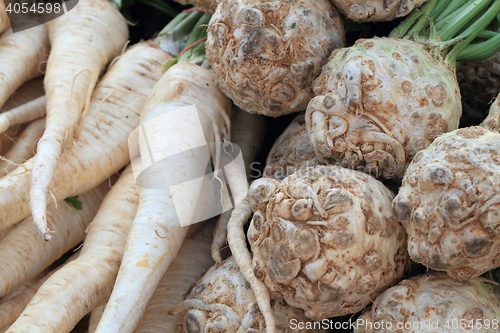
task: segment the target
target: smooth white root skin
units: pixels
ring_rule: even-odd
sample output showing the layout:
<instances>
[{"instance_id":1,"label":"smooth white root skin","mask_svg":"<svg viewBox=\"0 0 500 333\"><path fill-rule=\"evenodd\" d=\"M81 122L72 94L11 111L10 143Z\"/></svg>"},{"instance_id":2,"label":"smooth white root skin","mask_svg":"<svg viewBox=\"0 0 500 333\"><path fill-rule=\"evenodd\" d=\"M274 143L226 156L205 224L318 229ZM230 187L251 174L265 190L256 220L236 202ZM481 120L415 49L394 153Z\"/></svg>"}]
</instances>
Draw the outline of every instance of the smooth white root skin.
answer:
<instances>
[{"instance_id":1,"label":"smooth white root skin","mask_svg":"<svg viewBox=\"0 0 500 333\"><path fill-rule=\"evenodd\" d=\"M15 224L10 226L0 231L0 242L5 238L7 234L15 228L18 224L18 223ZM2 300L0 298L0 305Z\"/></svg>"},{"instance_id":2,"label":"smooth white root skin","mask_svg":"<svg viewBox=\"0 0 500 333\"><path fill-rule=\"evenodd\" d=\"M93 188L130 162L130 157L127 146L128 138L133 129L139 125L140 112L151 89L161 76L162 65L167 58L164 52L152 47L147 43L140 43L135 45L123 54L106 73L94 91L93 97L78 140L74 141L74 146L63 153L60 160L51 189L52 194L59 200L85 192ZM33 158L0 180L0 230L24 218L29 215L29 190L31 170L33 166Z\"/></svg>"},{"instance_id":3,"label":"smooth white root skin","mask_svg":"<svg viewBox=\"0 0 500 333\"><path fill-rule=\"evenodd\" d=\"M231 122L231 142L237 145L240 149L243 157L246 174L246 179L250 179L251 169L251 165L260 149L265 136L266 124L263 116L248 113L242 110L237 107L233 107L233 114ZM216 229L214 233L213 242L211 249L212 257L218 264L222 260L220 251L225 244L227 239L227 224L231 215L232 210L222 213L217 223ZM247 191L249 183L237 185L232 182L231 189L235 186L242 186L242 190ZM239 177L228 177L230 182L234 179L242 179Z\"/></svg>"},{"instance_id":4,"label":"smooth white root skin","mask_svg":"<svg viewBox=\"0 0 500 333\"><path fill-rule=\"evenodd\" d=\"M106 304L104 304L97 307L92 311L90 315L88 331L87 333L94 333L96 330L99 322L103 315Z\"/></svg>"},{"instance_id":5,"label":"smooth white root skin","mask_svg":"<svg viewBox=\"0 0 500 333\"><path fill-rule=\"evenodd\" d=\"M11 110L36 99L44 95L43 78L36 78L26 82L14 92L0 109L0 114Z\"/></svg>"},{"instance_id":6,"label":"smooth white root skin","mask_svg":"<svg viewBox=\"0 0 500 333\"><path fill-rule=\"evenodd\" d=\"M66 14L48 23L49 36L52 49L48 59L44 84L46 92L47 106L47 121L46 130L38 144L37 152L31 178L30 195L30 209L35 223L42 238L48 241L51 232L47 227L46 211L47 207L48 191L53 179L57 165L65 144L72 144L76 128L88 109L89 100L99 75L107 63L120 53L128 37L128 31L125 19L112 4L105 0L80 0L77 6Z\"/></svg>"},{"instance_id":7,"label":"smooth white root skin","mask_svg":"<svg viewBox=\"0 0 500 333\"><path fill-rule=\"evenodd\" d=\"M141 188L138 211L130 231L121 267L111 296L96 332L103 333L128 333L133 332L148 303L165 272L175 258L189 227L181 227L178 216L190 222L200 195L200 187L191 183L183 183L183 190L178 192L186 205L183 210L176 210L169 188L163 189ZM210 72L198 66L188 63L177 63L166 72L151 91L141 116L141 124L147 124L148 120L185 106L196 105L205 137L210 142L215 142L215 127L221 130L230 124L225 124L225 119L229 119L231 111L231 102L218 88ZM172 150L177 150L180 145L188 151L193 148L185 137L191 134L195 118L174 123L178 130L159 133L147 133L148 137L162 136L154 149L164 156L169 156L169 163L157 173L152 171L144 179L150 184L169 175L170 184L177 184L185 179L197 179L206 170L209 160L202 154L178 154L171 156ZM140 147L142 157L148 156L146 147L142 141Z\"/></svg>"},{"instance_id":8,"label":"smooth white root skin","mask_svg":"<svg viewBox=\"0 0 500 333\"><path fill-rule=\"evenodd\" d=\"M270 303L270 297L269 292L265 284L255 276L252 264L252 258L247 248L246 237L244 233L243 227L250 218L253 210L247 200L240 203L234 209L228 224L228 233L227 237L230 248L236 263L245 279L250 283L251 287L255 294L259 308L264 317L266 325L267 333L275 333L275 320Z\"/></svg>"},{"instance_id":9,"label":"smooth white root skin","mask_svg":"<svg viewBox=\"0 0 500 333\"><path fill-rule=\"evenodd\" d=\"M6 10L6 6L3 1L0 1L0 33L1 33L6 30L9 26L10 25Z\"/></svg>"},{"instance_id":10,"label":"smooth white root skin","mask_svg":"<svg viewBox=\"0 0 500 333\"><path fill-rule=\"evenodd\" d=\"M46 101L45 96L41 96L41 97L3 113L0 114L0 133L4 132L11 126L35 120L44 117L46 114Z\"/></svg>"},{"instance_id":11,"label":"smooth white root skin","mask_svg":"<svg viewBox=\"0 0 500 333\"><path fill-rule=\"evenodd\" d=\"M7 35L0 36L0 73L3 73L0 77L0 107L2 107L13 93L24 83L40 74L39 66L41 62L45 60L49 52L49 42L46 25L42 24L30 29ZM19 26L27 24L27 22L19 21Z\"/></svg>"},{"instance_id":12,"label":"smooth white root skin","mask_svg":"<svg viewBox=\"0 0 500 333\"><path fill-rule=\"evenodd\" d=\"M0 115L14 108L16 108L37 98L44 95L43 80L39 79L34 79L25 83L17 90L16 90L0 109ZM0 156L5 154L9 150L13 143L13 139L23 130L25 124L11 126L3 133L0 134Z\"/></svg>"},{"instance_id":13,"label":"smooth white root skin","mask_svg":"<svg viewBox=\"0 0 500 333\"><path fill-rule=\"evenodd\" d=\"M35 154L35 143L42 135L45 128L45 118L42 118L31 123L22 131L12 147L3 157L0 157L0 178L4 176L16 168L30 158Z\"/></svg>"},{"instance_id":14,"label":"smooth white root skin","mask_svg":"<svg viewBox=\"0 0 500 333\"><path fill-rule=\"evenodd\" d=\"M190 238L185 239L176 257L162 278L149 303L143 316L134 332L135 333L155 333L159 332L168 333L175 333L175 329L177 316L167 314L177 303L183 300L183 296L192 284L208 269L214 264L209 252L211 244L214 225L215 224L211 223L206 225Z\"/></svg>"},{"instance_id":15,"label":"smooth white root skin","mask_svg":"<svg viewBox=\"0 0 500 333\"><path fill-rule=\"evenodd\" d=\"M82 203L82 210L77 210L64 201L58 202L58 209L53 206L47 211L51 219L51 227L58 232L49 243L39 239L36 232L36 227L32 222L32 218L28 217L18 226L8 234L0 244L0 295L2 296L12 292L26 283L69 250L85 239L85 229L97 212L98 208L109 188L108 181L106 181L93 190L79 196L78 200Z\"/></svg>"},{"instance_id":16,"label":"smooth white root skin","mask_svg":"<svg viewBox=\"0 0 500 333\"><path fill-rule=\"evenodd\" d=\"M120 264L129 230L136 213L139 194L139 189L136 183L130 166L124 170L117 182L104 199L97 214L88 228L88 233L78 258L65 266L51 276L38 290L36 294L18 319L11 327L12 332L69 333L85 315L104 302L109 298Z\"/></svg>"},{"instance_id":17,"label":"smooth white root skin","mask_svg":"<svg viewBox=\"0 0 500 333\"><path fill-rule=\"evenodd\" d=\"M26 287L22 292L5 302L0 305L0 328L4 328L14 323L23 311L33 297L36 293L38 289L50 276L60 269L66 264L74 260L79 256L79 252L77 252L67 260L64 264L49 272L45 275L31 284Z\"/></svg>"}]
</instances>

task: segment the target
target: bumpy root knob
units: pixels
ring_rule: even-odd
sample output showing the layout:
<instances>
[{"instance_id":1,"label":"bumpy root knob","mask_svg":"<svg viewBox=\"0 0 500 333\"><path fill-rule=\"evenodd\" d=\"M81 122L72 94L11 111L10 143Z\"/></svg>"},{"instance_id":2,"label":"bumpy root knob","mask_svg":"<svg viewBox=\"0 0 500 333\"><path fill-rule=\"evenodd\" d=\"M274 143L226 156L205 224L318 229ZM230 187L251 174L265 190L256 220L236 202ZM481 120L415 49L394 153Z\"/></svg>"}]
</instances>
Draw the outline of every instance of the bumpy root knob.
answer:
<instances>
[{"instance_id":1,"label":"bumpy root knob","mask_svg":"<svg viewBox=\"0 0 500 333\"><path fill-rule=\"evenodd\" d=\"M480 275L500 265L500 173L500 134L478 127L470 127L445 134L438 138L426 149L418 153L404 176L402 185L393 203L394 212L398 220L402 222L408 234L408 250L412 259L436 270L446 271L451 277L461 280L466 280Z\"/></svg>"},{"instance_id":2,"label":"bumpy root knob","mask_svg":"<svg viewBox=\"0 0 500 333\"><path fill-rule=\"evenodd\" d=\"M247 232L254 256L253 263L256 276L264 281L271 290L280 293L290 305L306 310L306 317L316 320L358 312L377 295L400 278L408 260L406 249L406 235L402 226L396 221L391 208L392 194L384 185L369 175L336 166L317 166L313 168L302 169L274 185L272 196L266 196L265 204L254 205L254 217Z\"/></svg>"},{"instance_id":3,"label":"bumpy root knob","mask_svg":"<svg viewBox=\"0 0 500 333\"><path fill-rule=\"evenodd\" d=\"M381 0L332 0L336 7L350 19L359 22L371 22L390 21L399 17L403 17L407 15L415 8L419 7L428 0L397 0L393 1Z\"/></svg>"},{"instance_id":4,"label":"bumpy root knob","mask_svg":"<svg viewBox=\"0 0 500 333\"><path fill-rule=\"evenodd\" d=\"M241 274L233 258L230 258L212 267L191 286L187 293L186 299L171 311L175 314L179 313L176 331L180 333L221 332L262 332L266 329L264 319L259 310L255 296L248 283ZM285 333L292 332L290 323L294 322L304 328L309 321L305 318L303 310L289 307L279 295L272 295L271 300L271 305L276 322L276 332ZM311 332L316 333L325 331L314 329L292 330L299 333Z\"/></svg>"},{"instance_id":5,"label":"bumpy root knob","mask_svg":"<svg viewBox=\"0 0 500 333\"><path fill-rule=\"evenodd\" d=\"M401 178L407 166L418 152L426 147L440 135L457 128L461 113L460 93L453 70L441 61L437 61L419 44L408 40L388 38L375 38L367 40L359 39L353 47L335 50L313 85L315 97L308 103L305 120L310 141L317 155L332 164L337 163L344 167L373 174L377 177L388 178Z\"/></svg>"},{"instance_id":6,"label":"bumpy root knob","mask_svg":"<svg viewBox=\"0 0 500 333\"><path fill-rule=\"evenodd\" d=\"M251 113L257 113L275 117L294 112L303 111L312 96L312 82L320 73L322 67L334 49L343 46L345 37L342 20L331 2L327 0L280 1L250 0L221 0L210 22L206 46L206 57L212 67L220 88L240 108Z\"/></svg>"},{"instance_id":7,"label":"bumpy root knob","mask_svg":"<svg viewBox=\"0 0 500 333\"><path fill-rule=\"evenodd\" d=\"M397 285L387 290L375 299L371 309L360 316L357 323L363 323L356 327L354 333L394 332L399 328L398 332L416 332L420 331L445 332L458 332L457 325L453 326L452 322L461 323L469 323L463 331L476 332L491 332L498 331L489 325L484 327L484 323L498 322L500 315L500 289L483 278L476 278L466 282L461 282L451 279L443 273L427 273L401 282ZM392 324L392 328L389 328L388 322Z\"/></svg>"}]
</instances>

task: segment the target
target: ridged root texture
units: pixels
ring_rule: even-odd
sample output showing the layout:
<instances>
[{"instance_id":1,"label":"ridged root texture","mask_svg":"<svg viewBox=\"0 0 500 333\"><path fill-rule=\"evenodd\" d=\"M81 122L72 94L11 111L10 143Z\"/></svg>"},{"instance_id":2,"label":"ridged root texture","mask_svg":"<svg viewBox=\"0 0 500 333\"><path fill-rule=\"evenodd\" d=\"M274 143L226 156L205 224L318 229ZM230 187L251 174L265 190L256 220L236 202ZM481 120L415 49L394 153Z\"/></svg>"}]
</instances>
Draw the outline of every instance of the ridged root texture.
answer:
<instances>
[{"instance_id":1,"label":"ridged root texture","mask_svg":"<svg viewBox=\"0 0 500 333\"><path fill-rule=\"evenodd\" d=\"M305 310L308 318L316 320L353 313L361 310L379 294L402 276L404 268L409 261L406 249L406 235L403 228L395 219L390 206L393 196L383 184L369 175L335 166L319 166L299 171L281 181L268 178L262 178L253 182L250 188L249 197L254 213L248 232L248 238L252 247L255 276L264 281L271 291L281 293L288 304Z\"/></svg>"},{"instance_id":2,"label":"ridged root texture","mask_svg":"<svg viewBox=\"0 0 500 333\"><path fill-rule=\"evenodd\" d=\"M343 47L345 38L343 24L338 13L328 0L283 1L247 0L225 0L220 3L210 21L206 46L207 59L212 67L220 89L238 106L247 112L263 114L275 117L290 113L304 110L309 100L313 96L312 89L313 80L320 74L321 68L334 48Z\"/></svg>"},{"instance_id":3,"label":"ridged root texture","mask_svg":"<svg viewBox=\"0 0 500 333\"><path fill-rule=\"evenodd\" d=\"M184 333L213 332L244 332L258 330L263 333L266 328L264 319L258 308L256 298L249 284L241 274L233 258L230 258L212 267L195 283L188 289L186 299L173 309L173 313L180 313L175 332ZM271 305L276 322L276 332L289 332L290 320L295 320L299 323L304 323L308 321L305 317L303 311L286 305L281 296L277 295L271 299ZM301 333L312 332L320 332L317 330L296 330Z\"/></svg>"},{"instance_id":4,"label":"ridged root texture","mask_svg":"<svg viewBox=\"0 0 500 333\"><path fill-rule=\"evenodd\" d=\"M349 19L359 22L369 22L390 21L407 15L415 8L417 8L429 0L332 0L338 10L344 13Z\"/></svg>"},{"instance_id":5,"label":"ridged root texture","mask_svg":"<svg viewBox=\"0 0 500 333\"><path fill-rule=\"evenodd\" d=\"M319 165L324 165L329 164L320 157L317 156L309 140L305 124L305 113L301 112L297 116L277 139L268 155L265 170L263 177L270 177L279 180L283 179L302 168L313 167Z\"/></svg>"},{"instance_id":6,"label":"ridged root texture","mask_svg":"<svg viewBox=\"0 0 500 333\"><path fill-rule=\"evenodd\" d=\"M309 136L317 154L333 163L339 163L344 167L366 172L382 178L397 178L402 176L406 168L417 152L425 148L438 136L457 128L461 113L460 94L453 70L438 59L432 56L418 44L407 40L384 38L374 38L369 40L358 40L353 47L336 50L332 53L330 60L314 83L315 98L310 101L306 113L306 123Z\"/></svg>"},{"instance_id":7,"label":"ridged root texture","mask_svg":"<svg viewBox=\"0 0 500 333\"><path fill-rule=\"evenodd\" d=\"M500 134L477 127L469 127L443 135L424 151L418 153L406 173L398 195L394 200L393 206L397 219L403 223L408 235L408 251L412 259L436 270L445 271L452 277L459 280L466 280L480 275L500 265L500 168Z\"/></svg>"},{"instance_id":8,"label":"ridged root texture","mask_svg":"<svg viewBox=\"0 0 500 333\"><path fill-rule=\"evenodd\" d=\"M500 289L489 281L479 278L464 282L456 281L448 277L443 273L434 272L417 276L401 282L396 286L388 289L375 300L371 309L360 316L358 320L371 323L391 322L394 326L393 330L382 330L386 332L393 331L396 327L396 323L405 327L411 327L415 330L402 330L399 332L429 332L454 333L462 331L451 324L452 322L465 323L466 327L463 332L498 332L498 326L491 324L499 321L500 315ZM367 325L360 325L353 332L358 333L372 333L376 332ZM429 327L431 330L415 329L418 327Z\"/></svg>"}]
</instances>

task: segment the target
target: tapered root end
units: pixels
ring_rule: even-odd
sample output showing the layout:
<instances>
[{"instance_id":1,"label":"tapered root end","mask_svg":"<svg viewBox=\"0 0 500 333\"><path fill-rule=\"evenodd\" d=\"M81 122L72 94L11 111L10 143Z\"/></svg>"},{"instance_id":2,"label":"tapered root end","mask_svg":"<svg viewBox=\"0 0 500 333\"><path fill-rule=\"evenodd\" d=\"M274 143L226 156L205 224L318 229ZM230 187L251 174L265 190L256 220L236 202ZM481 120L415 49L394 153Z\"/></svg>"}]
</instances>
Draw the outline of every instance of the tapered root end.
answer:
<instances>
[{"instance_id":1,"label":"tapered root end","mask_svg":"<svg viewBox=\"0 0 500 333\"><path fill-rule=\"evenodd\" d=\"M55 232L47 228L43 229L39 229L38 231L40 236L42 240L47 241L48 241L52 238L52 234L56 233Z\"/></svg>"}]
</instances>

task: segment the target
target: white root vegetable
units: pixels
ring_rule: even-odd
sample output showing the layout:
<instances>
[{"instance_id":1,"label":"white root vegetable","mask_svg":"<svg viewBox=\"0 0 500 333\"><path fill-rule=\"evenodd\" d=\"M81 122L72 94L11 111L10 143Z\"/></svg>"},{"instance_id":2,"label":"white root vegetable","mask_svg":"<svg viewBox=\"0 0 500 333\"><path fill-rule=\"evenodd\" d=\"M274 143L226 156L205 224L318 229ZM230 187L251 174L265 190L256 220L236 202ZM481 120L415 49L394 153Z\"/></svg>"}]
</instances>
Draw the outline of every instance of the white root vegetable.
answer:
<instances>
[{"instance_id":1,"label":"white root vegetable","mask_svg":"<svg viewBox=\"0 0 500 333\"><path fill-rule=\"evenodd\" d=\"M482 278L476 278L463 282L456 281L442 273L432 272L401 281L398 285L390 288L376 298L371 309L363 313L358 320L363 320L365 324L355 327L354 333L386 333L395 332L394 328L388 330L388 325L374 329L377 323L386 323L391 322L403 328L397 331L402 333L427 332L454 333L458 332L479 333L493 333L498 332L498 321L500 317L500 289L497 284ZM462 328L456 329L457 325L452 323L462 323Z\"/></svg>"},{"instance_id":2,"label":"white root vegetable","mask_svg":"<svg viewBox=\"0 0 500 333\"><path fill-rule=\"evenodd\" d=\"M231 110L231 102L219 90L209 71L193 64L181 62L171 67L156 84L149 96L141 116L141 128L148 127L148 142L154 149L154 161L160 161L164 159L169 163L155 163L150 170L144 171L143 181L146 186L156 185L161 179L166 179L166 184L180 184L180 190L176 192L177 199L185 205L176 209L171 193L167 186L163 188L141 188L138 212L130 231L122 264L111 296L96 332L103 333L124 333L133 332L161 278L175 257L186 234L187 228L180 225L180 219L190 222L200 195L201 186L199 182L183 182L195 179L205 174L209 161L209 156L194 149L201 142L220 142L221 131L227 127ZM149 155L144 139L140 146L143 163ZM180 113L179 108L189 106L194 104L199 112L186 108ZM153 119L165 115L170 118L166 121L160 122ZM156 172L154 167L162 165Z\"/></svg>"},{"instance_id":3,"label":"white root vegetable","mask_svg":"<svg viewBox=\"0 0 500 333\"><path fill-rule=\"evenodd\" d=\"M15 91L11 95L9 98L3 105L0 109L0 114L18 107L40 97L44 95L43 78L36 78L31 80L30 80L25 83Z\"/></svg>"},{"instance_id":4,"label":"white root vegetable","mask_svg":"<svg viewBox=\"0 0 500 333\"><path fill-rule=\"evenodd\" d=\"M38 289L49 277L64 266L64 265L56 268L37 280L26 287L22 292L5 302L0 305L0 328L4 328L12 324L20 315L33 297L36 293ZM66 261L65 264L77 258L80 252L77 252Z\"/></svg>"},{"instance_id":5,"label":"white root vegetable","mask_svg":"<svg viewBox=\"0 0 500 333\"><path fill-rule=\"evenodd\" d=\"M0 72L2 75L0 78L0 107L4 106L9 97L25 82L41 74L39 69L40 63L46 59L49 52L49 42L46 25L39 25L33 28L12 34L0 36ZM30 22L22 20L18 23L21 26Z\"/></svg>"},{"instance_id":6,"label":"white root vegetable","mask_svg":"<svg viewBox=\"0 0 500 333\"><path fill-rule=\"evenodd\" d=\"M52 194L59 200L87 191L96 186L110 175L122 168L130 161L130 156L127 148L128 136L139 123L140 111L146 101L147 95L152 87L161 76L162 65L167 59L165 53L152 47L149 43L140 43L124 53L106 73L94 91L89 110L83 124L79 139L74 142L74 147L65 151L61 158L55 174L55 180L51 187ZM29 215L28 197L30 175L33 164L32 159L0 180L0 230L20 220Z\"/></svg>"},{"instance_id":7,"label":"white root vegetable","mask_svg":"<svg viewBox=\"0 0 500 333\"><path fill-rule=\"evenodd\" d=\"M45 118L34 121L31 123L22 131L14 144L8 152L4 156L0 158L0 178L4 176L16 168L34 155L35 143L42 135L45 128Z\"/></svg>"},{"instance_id":8,"label":"white root vegetable","mask_svg":"<svg viewBox=\"0 0 500 333\"><path fill-rule=\"evenodd\" d=\"M18 224L18 223L15 224L10 226L0 231L0 242L4 239L7 234L15 228ZM1 298L0 301L1 303Z\"/></svg>"},{"instance_id":9,"label":"white root vegetable","mask_svg":"<svg viewBox=\"0 0 500 333\"><path fill-rule=\"evenodd\" d=\"M136 212L139 193L139 189L136 183L130 166L125 169L116 183L104 199L95 217L88 228L88 233L78 258L65 266L55 273L40 287L35 295L11 328L12 332L69 333L85 315L103 303L109 298L122 258L129 229Z\"/></svg>"},{"instance_id":10,"label":"white root vegetable","mask_svg":"<svg viewBox=\"0 0 500 333\"><path fill-rule=\"evenodd\" d=\"M17 138L17 135L25 129L27 124L22 124L20 125L16 125L11 127L5 132L0 134L0 156L2 156L10 150L14 144Z\"/></svg>"},{"instance_id":11,"label":"white root vegetable","mask_svg":"<svg viewBox=\"0 0 500 333\"><path fill-rule=\"evenodd\" d=\"M80 0L77 6L67 13L48 23L49 36L52 49L48 58L46 74L44 81L47 103L47 121L46 130L39 142L31 177L30 196L30 208L34 222L38 226L39 234L43 239L48 240L51 232L47 227L46 213L49 188L52 182L57 165L65 144L70 145L79 133L83 119L88 109L91 95L100 74L106 64L119 54L128 38L128 31L125 20L116 8L106 0Z\"/></svg>"},{"instance_id":12,"label":"white root vegetable","mask_svg":"<svg viewBox=\"0 0 500 333\"><path fill-rule=\"evenodd\" d=\"M255 159L264 139L266 126L264 117L250 114L234 106L231 124L231 142L238 146L241 150L247 179L250 179L251 169L251 164ZM225 244L227 239L227 224L230 218L232 209L221 214L215 230L211 249L212 257L217 263L222 261L220 251ZM246 190L247 184L241 184Z\"/></svg>"},{"instance_id":13,"label":"white root vegetable","mask_svg":"<svg viewBox=\"0 0 500 333\"><path fill-rule=\"evenodd\" d=\"M252 258L248 250L245 236L243 228L252 215L252 209L247 199L236 206L233 211L230 219L228 223L227 239L235 261L240 269L241 273L250 284L251 288L255 294L258 306L264 317L267 331L269 333L275 332L276 327L275 320L270 303L271 302L269 292L265 284L255 276L252 264Z\"/></svg>"},{"instance_id":14,"label":"white root vegetable","mask_svg":"<svg viewBox=\"0 0 500 333\"><path fill-rule=\"evenodd\" d=\"M16 90L0 109L0 115L9 110L16 108L37 98L44 94L43 83L42 79L34 79L25 83L17 90ZM25 125L15 125L7 129L6 132L0 134L0 156L6 153L12 145L16 136L24 129Z\"/></svg>"},{"instance_id":15,"label":"white root vegetable","mask_svg":"<svg viewBox=\"0 0 500 333\"><path fill-rule=\"evenodd\" d=\"M88 333L94 333L97 328L99 322L103 315L106 304L104 304L97 307L92 311L90 316L89 323Z\"/></svg>"},{"instance_id":16,"label":"white root vegetable","mask_svg":"<svg viewBox=\"0 0 500 333\"><path fill-rule=\"evenodd\" d=\"M155 333L159 332L170 333L176 333L175 329L177 316L168 316L169 311L179 302L183 300L184 293L189 292L189 288L205 271L211 267L214 263L210 255L210 249L214 224L210 222L190 238L185 239L176 257L162 278L149 303L134 333Z\"/></svg>"},{"instance_id":17,"label":"white root vegetable","mask_svg":"<svg viewBox=\"0 0 500 333\"><path fill-rule=\"evenodd\" d=\"M53 205L48 211L51 217L51 227L58 231L51 241L47 242L37 238L36 227L32 222L32 218L28 217L18 226L8 234L0 244L0 295L2 296L12 292L26 283L57 259L84 239L86 228L96 213L100 204L109 188L108 181L105 181L95 189L79 196L78 200L82 203L82 210L77 210L64 201L59 201L57 210Z\"/></svg>"},{"instance_id":18,"label":"white root vegetable","mask_svg":"<svg viewBox=\"0 0 500 333\"><path fill-rule=\"evenodd\" d=\"M41 96L34 100L26 103L22 105L8 111L0 114L0 133L4 132L11 126L23 123L32 121L44 117L46 114L46 101L45 96Z\"/></svg>"},{"instance_id":19,"label":"white root vegetable","mask_svg":"<svg viewBox=\"0 0 500 333\"><path fill-rule=\"evenodd\" d=\"M7 29L10 25L9 19L6 10L6 4L7 6L9 1L5 0L7 2L7 3L4 3L4 0L2 0L0 0L0 34Z\"/></svg>"}]
</instances>

